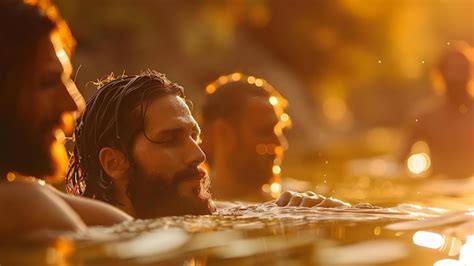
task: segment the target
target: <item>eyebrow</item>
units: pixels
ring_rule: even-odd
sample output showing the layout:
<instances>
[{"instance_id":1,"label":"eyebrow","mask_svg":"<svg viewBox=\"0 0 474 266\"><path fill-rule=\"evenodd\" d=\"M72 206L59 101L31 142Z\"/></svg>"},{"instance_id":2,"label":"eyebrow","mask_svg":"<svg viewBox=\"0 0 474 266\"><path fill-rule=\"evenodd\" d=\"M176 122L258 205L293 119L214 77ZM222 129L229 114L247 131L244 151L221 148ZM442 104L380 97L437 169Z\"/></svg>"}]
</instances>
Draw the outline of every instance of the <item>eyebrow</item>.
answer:
<instances>
[{"instance_id":1,"label":"eyebrow","mask_svg":"<svg viewBox=\"0 0 474 266\"><path fill-rule=\"evenodd\" d=\"M162 136L178 134L182 133L186 131L186 126L167 129L166 129L157 133L156 136L157 137L162 137ZM199 126L196 122L193 122L189 125L191 126L191 130L192 132L196 132L198 136L201 134L201 130Z\"/></svg>"}]
</instances>

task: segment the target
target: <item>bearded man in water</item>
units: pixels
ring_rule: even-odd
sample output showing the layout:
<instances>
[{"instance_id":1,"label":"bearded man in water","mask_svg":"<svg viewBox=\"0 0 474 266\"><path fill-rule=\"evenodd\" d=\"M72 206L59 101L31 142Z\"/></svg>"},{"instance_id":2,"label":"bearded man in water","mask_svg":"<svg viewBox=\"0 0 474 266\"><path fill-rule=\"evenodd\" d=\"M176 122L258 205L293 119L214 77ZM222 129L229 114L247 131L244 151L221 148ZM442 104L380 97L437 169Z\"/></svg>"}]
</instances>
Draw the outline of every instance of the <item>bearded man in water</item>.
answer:
<instances>
[{"instance_id":1,"label":"bearded man in water","mask_svg":"<svg viewBox=\"0 0 474 266\"><path fill-rule=\"evenodd\" d=\"M0 2L0 122L1 126L0 135L0 240L5 241L19 238L26 234L43 230L68 231L82 231L88 225L109 225L132 219L129 215L109 205L85 198L71 196L60 192L48 185L44 185L44 180L29 178L29 182L20 176L32 176L52 181L61 168L60 161L66 161L64 147L59 141L64 138L64 131L72 127L72 113L84 107L84 100L71 79L72 68L69 58L74 46L74 40L65 22L59 17L57 9L48 1L35 1L5 0Z\"/></svg>"}]
</instances>

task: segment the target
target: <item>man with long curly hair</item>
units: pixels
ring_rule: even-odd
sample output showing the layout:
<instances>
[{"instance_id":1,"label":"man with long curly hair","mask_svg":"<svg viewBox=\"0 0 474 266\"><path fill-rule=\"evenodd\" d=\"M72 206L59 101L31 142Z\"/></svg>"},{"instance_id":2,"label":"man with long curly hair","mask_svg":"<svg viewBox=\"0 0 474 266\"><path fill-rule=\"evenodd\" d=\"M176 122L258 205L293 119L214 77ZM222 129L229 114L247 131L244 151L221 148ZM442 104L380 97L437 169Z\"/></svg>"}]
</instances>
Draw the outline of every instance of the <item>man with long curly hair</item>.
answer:
<instances>
[{"instance_id":1,"label":"man with long curly hair","mask_svg":"<svg viewBox=\"0 0 474 266\"><path fill-rule=\"evenodd\" d=\"M182 87L169 81L164 75L156 72L149 71L140 75L110 77L99 84L98 91L87 102L86 110L76 123L74 152L67 176L69 193L97 199L115 205L133 216L140 218L151 218L163 216L191 214L209 214L214 210L209 191L209 178L201 166L206 157L199 146L200 128L192 116Z\"/></svg>"},{"instance_id":2,"label":"man with long curly hair","mask_svg":"<svg viewBox=\"0 0 474 266\"><path fill-rule=\"evenodd\" d=\"M131 217L117 209L98 201L66 195L45 184L44 180L53 182L61 171L61 162L66 162L64 146L61 141L68 126L72 127L72 113L84 106L84 100L71 79L72 68L69 58L74 46L74 41L65 22L60 18L56 9L49 1L37 1L1 0L0 5L0 120L1 127L0 135L0 242L18 238L25 234L42 230L79 231L84 229L86 225L108 225L131 219ZM33 176L41 179L24 177Z\"/></svg>"}]
</instances>

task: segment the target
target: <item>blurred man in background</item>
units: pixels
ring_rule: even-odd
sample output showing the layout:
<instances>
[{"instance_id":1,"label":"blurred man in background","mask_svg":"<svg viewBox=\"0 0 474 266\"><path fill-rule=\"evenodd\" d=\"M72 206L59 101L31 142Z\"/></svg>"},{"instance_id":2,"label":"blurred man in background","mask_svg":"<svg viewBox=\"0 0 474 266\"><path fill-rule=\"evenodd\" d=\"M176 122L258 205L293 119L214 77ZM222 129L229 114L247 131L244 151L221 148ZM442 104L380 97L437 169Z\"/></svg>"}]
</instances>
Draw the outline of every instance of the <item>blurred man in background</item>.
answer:
<instances>
[{"instance_id":1,"label":"blurred man in background","mask_svg":"<svg viewBox=\"0 0 474 266\"><path fill-rule=\"evenodd\" d=\"M202 146L207 156L211 180L213 196L216 200L254 202L263 201L278 197L276 203L281 206L313 206L328 207L348 205L336 199L328 198L310 191L302 193L289 191L282 192L280 173L284 153L288 146L283 130L291 126L291 118L285 111L288 104L286 99L270 84L266 80L239 73L233 73L219 78L206 87L206 97L201 112L201 124L203 128Z\"/></svg>"},{"instance_id":2,"label":"blurred man in background","mask_svg":"<svg viewBox=\"0 0 474 266\"><path fill-rule=\"evenodd\" d=\"M290 124L290 117L283 111L287 101L269 84L264 80L238 73L221 77L206 87L207 94L201 111L203 131L203 149L208 157L213 195L220 200L242 200L252 201L268 199L269 194L263 192L262 187L278 181L283 154L288 144L282 130Z\"/></svg>"},{"instance_id":3,"label":"blurred man in background","mask_svg":"<svg viewBox=\"0 0 474 266\"><path fill-rule=\"evenodd\" d=\"M442 53L435 71L435 85L444 90L444 96L439 101L431 103L411 119L408 137L402 147L400 155L400 160L406 160L408 156L416 153L424 155L427 167L431 162L431 175L444 175L451 178L464 178L474 175L474 103L472 83L473 69L472 49L465 43L454 43ZM415 143L424 143L426 147L417 150Z\"/></svg>"},{"instance_id":4,"label":"blurred man in background","mask_svg":"<svg viewBox=\"0 0 474 266\"><path fill-rule=\"evenodd\" d=\"M87 199L75 198L56 191L52 186L44 185L44 181L30 178L31 182L26 182L21 176L33 176L43 178L48 181L57 179L60 169L64 168L60 163L66 161L64 147L60 141L64 139L64 131L72 125L71 113L84 105L82 97L70 77L72 70L68 55L72 52L74 41L64 21L59 17L56 8L48 1L29 1L29 5L19 0L0 1L0 122L2 126L0 133L0 235L3 240L18 237L25 233L46 229L79 231L89 224L111 224L131 219L128 215L110 206Z\"/></svg>"}]
</instances>

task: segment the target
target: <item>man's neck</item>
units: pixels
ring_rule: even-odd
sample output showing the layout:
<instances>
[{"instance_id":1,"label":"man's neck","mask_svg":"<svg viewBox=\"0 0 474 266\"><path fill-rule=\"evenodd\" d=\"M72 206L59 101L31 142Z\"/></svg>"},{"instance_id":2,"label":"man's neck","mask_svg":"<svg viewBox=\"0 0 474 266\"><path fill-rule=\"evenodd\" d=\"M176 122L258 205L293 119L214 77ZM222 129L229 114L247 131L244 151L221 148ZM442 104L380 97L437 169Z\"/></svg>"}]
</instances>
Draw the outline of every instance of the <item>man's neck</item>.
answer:
<instances>
[{"instance_id":1,"label":"man's neck","mask_svg":"<svg viewBox=\"0 0 474 266\"><path fill-rule=\"evenodd\" d=\"M130 215L134 217L135 217L135 211L133 207L133 205L129 197L126 192L126 188L127 186L126 184L122 184L120 185L116 184L115 186L114 184L114 194L117 200L120 204L121 205L115 206Z\"/></svg>"}]
</instances>

